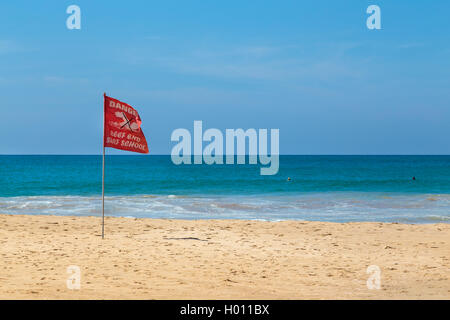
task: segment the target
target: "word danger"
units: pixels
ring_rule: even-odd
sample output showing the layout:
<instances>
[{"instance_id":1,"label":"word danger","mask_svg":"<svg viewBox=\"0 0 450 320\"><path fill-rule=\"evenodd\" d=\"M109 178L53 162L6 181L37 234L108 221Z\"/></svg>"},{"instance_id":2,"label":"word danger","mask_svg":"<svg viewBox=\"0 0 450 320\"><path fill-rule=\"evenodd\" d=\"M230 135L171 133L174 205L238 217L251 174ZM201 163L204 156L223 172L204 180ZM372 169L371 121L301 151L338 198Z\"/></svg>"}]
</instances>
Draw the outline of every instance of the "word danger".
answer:
<instances>
[{"instance_id":1,"label":"word danger","mask_svg":"<svg viewBox=\"0 0 450 320\"><path fill-rule=\"evenodd\" d=\"M119 109L117 110L123 111L136 117L138 116L137 112L132 108L126 105L122 104L118 102L113 102L115 101L110 100L109 105L112 108Z\"/></svg>"},{"instance_id":2,"label":"word danger","mask_svg":"<svg viewBox=\"0 0 450 320\"><path fill-rule=\"evenodd\" d=\"M270 144L271 155L268 155L267 136L268 134L267 129L259 129L258 132L254 129L249 129L245 131L242 129L226 129L225 154L226 164L235 164L235 148L237 151L237 164L246 164L246 151L248 148L248 154L249 164L257 164L259 159L260 164L269 166L260 168L260 175L274 175L278 173L279 167L279 129L271 129L270 134L271 139ZM214 164L224 164L224 154L223 150L224 144L224 136L219 129L212 128L203 132L203 128L202 121L194 121L194 133L193 137L194 153L194 164L200 164L205 163L209 165ZM190 130L180 128L173 131L171 137L171 141L179 142L172 148L171 155L172 162L177 165L182 164L191 164L191 151L192 142ZM210 143L203 148L203 142L210 142ZM247 147L246 141L249 142Z\"/></svg>"},{"instance_id":3,"label":"word danger","mask_svg":"<svg viewBox=\"0 0 450 320\"><path fill-rule=\"evenodd\" d=\"M146 150L144 145L140 143L140 138L133 135L118 131L110 130L109 136L105 139L108 144L112 144L118 146L130 148L136 148L140 149L144 151ZM123 139L127 139L128 140L123 140Z\"/></svg>"}]
</instances>

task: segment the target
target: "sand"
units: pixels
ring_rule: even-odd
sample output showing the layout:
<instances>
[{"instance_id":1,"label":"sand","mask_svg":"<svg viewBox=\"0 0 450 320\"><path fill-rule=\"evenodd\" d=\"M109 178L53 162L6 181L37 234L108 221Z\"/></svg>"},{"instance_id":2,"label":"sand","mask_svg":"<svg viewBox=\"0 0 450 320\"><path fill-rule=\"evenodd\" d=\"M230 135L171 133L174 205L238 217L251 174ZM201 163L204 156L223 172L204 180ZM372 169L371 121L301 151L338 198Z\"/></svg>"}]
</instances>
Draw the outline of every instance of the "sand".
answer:
<instances>
[{"instance_id":1,"label":"sand","mask_svg":"<svg viewBox=\"0 0 450 320\"><path fill-rule=\"evenodd\" d=\"M335 223L294 221L274 222L235 220L201 220L195 221L154 219L106 218L106 240L101 240L101 219L96 217L30 216L0 215L0 298L5 299L414 299L450 299L450 224L413 225L382 223ZM365 273L369 265L377 265L380 269L380 289L368 289L366 281L372 275ZM66 269L72 265L78 266L81 272L80 289L69 289L66 282L70 275Z\"/></svg>"}]
</instances>

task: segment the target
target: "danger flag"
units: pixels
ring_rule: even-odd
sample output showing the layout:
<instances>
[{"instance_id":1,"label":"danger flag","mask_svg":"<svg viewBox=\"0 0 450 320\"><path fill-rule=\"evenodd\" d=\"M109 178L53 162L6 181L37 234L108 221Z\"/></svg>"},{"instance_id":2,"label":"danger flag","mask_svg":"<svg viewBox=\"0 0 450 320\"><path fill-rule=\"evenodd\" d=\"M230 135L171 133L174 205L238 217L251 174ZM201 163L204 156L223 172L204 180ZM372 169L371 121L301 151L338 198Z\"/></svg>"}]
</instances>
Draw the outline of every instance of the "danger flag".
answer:
<instances>
[{"instance_id":1,"label":"danger flag","mask_svg":"<svg viewBox=\"0 0 450 320\"><path fill-rule=\"evenodd\" d=\"M109 97L104 94L104 147L110 147L123 150L141 153L147 153L149 152L147 143L143 132L141 128L141 120L137 111L129 105L116 99Z\"/></svg>"}]
</instances>

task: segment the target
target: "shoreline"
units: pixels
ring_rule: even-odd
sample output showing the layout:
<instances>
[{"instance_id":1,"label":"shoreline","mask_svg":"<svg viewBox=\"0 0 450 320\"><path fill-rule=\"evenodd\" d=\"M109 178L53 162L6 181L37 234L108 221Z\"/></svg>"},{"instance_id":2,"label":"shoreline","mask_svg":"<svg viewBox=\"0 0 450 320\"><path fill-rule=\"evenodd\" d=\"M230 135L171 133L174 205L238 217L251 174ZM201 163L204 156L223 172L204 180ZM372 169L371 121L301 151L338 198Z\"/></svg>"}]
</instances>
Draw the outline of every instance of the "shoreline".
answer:
<instances>
[{"instance_id":1,"label":"shoreline","mask_svg":"<svg viewBox=\"0 0 450 320\"><path fill-rule=\"evenodd\" d=\"M344 223L294 220L266 221L227 219L219 220L193 220L105 217L105 240L101 240L101 216L18 215L0 214L0 298L5 299L313 299L450 299L450 225L446 223L426 224L383 223L377 222L348 222ZM370 264L379 266L381 273L381 289L368 289L366 282L371 275L366 272ZM70 275L67 271L68 266L79 266L81 273L80 289L69 289L66 282Z\"/></svg>"},{"instance_id":2,"label":"shoreline","mask_svg":"<svg viewBox=\"0 0 450 320\"><path fill-rule=\"evenodd\" d=\"M355 222L370 222L418 224L450 223L450 194L419 194L409 195L401 194L396 196L377 194L372 192L364 193L357 193L351 196L349 192L326 193L307 193L301 195L287 194L275 196L248 195L235 197L229 195L213 196L148 195L114 196L108 196L104 199L107 204L105 212L110 216L159 219L208 220L228 219L266 221L324 221L340 223ZM46 215L92 217L96 217L101 210L101 197L64 195L44 196L28 196L0 197L0 214L25 215Z\"/></svg>"},{"instance_id":3,"label":"shoreline","mask_svg":"<svg viewBox=\"0 0 450 320\"><path fill-rule=\"evenodd\" d=\"M398 225L410 225L414 226L429 225L446 225L450 226L450 222L445 222L441 221L435 222L419 222L375 221L332 221L296 219L294 218L267 219L261 218L237 218L233 217L229 218L203 218L205 217L197 218L171 218L149 217L138 217L129 215L125 216L113 216L105 214L105 220L110 218L115 219L146 220L145 219L156 221L158 220L165 221L213 221L257 222L271 223L290 222L318 223L335 224L384 224L389 225L393 224ZM75 215L69 214L65 215L61 214L54 214L14 213L0 213L0 216L19 216L26 217L30 216L37 217L51 217L74 218L79 218L100 219L100 229L101 227L101 223L102 215Z\"/></svg>"}]
</instances>

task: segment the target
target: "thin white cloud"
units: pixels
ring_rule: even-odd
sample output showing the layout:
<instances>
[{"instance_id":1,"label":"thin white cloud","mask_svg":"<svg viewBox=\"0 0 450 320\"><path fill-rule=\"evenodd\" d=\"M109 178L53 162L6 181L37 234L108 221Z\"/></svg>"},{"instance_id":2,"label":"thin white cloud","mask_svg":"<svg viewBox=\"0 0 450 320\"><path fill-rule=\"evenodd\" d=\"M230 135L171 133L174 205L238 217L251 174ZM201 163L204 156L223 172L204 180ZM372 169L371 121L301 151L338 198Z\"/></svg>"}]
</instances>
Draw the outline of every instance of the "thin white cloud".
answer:
<instances>
[{"instance_id":1,"label":"thin white cloud","mask_svg":"<svg viewBox=\"0 0 450 320\"><path fill-rule=\"evenodd\" d=\"M226 48L222 48L214 50L206 49L199 49L195 50L190 54L194 57L201 58L223 58L227 57L230 58L234 57L241 58L262 58L271 56L282 50L282 47L266 46L237 46L239 47Z\"/></svg>"},{"instance_id":2,"label":"thin white cloud","mask_svg":"<svg viewBox=\"0 0 450 320\"><path fill-rule=\"evenodd\" d=\"M219 46L204 48L181 48L168 50L159 46L140 48L128 48L124 51L119 51L120 60L128 64L139 65L144 67L165 69L175 73L230 79L253 79L270 81L315 79L326 81L338 78L358 78L366 71L358 66L363 62L356 59L348 59L350 51L362 45L361 43L342 43L326 44L320 43L304 47L297 45L274 46L260 45L236 46Z\"/></svg>"},{"instance_id":3,"label":"thin white cloud","mask_svg":"<svg viewBox=\"0 0 450 320\"><path fill-rule=\"evenodd\" d=\"M202 105L210 105L218 102L223 103L233 103L238 100L242 100L244 96L249 94L249 92L236 90L224 89L217 89L205 87L183 87L179 88L159 90L147 90L138 92L137 94L148 99L153 99L157 101L161 101L175 103Z\"/></svg>"},{"instance_id":4,"label":"thin white cloud","mask_svg":"<svg viewBox=\"0 0 450 320\"><path fill-rule=\"evenodd\" d=\"M14 53L21 50L20 46L18 46L15 42L8 40L0 40L0 54L5 54Z\"/></svg>"},{"instance_id":5,"label":"thin white cloud","mask_svg":"<svg viewBox=\"0 0 450 320\"><path fill-rule=\"evenodd\" d=\"M83 78L64 77L60 76L51 75L47 75L43 77L43 79L46 83L53 84L69 84L67 83L74 84L85 84L89 83L89 79Z\"/></svg>"},{"instance_id":6,"label":"thin white cloud","mask_svg":"<svg viewBox=\"0 0 450 320\"><path fill-rule=\"evenodd\" d=\"M401 49L408 49L422 47L426 45L423 43L419 43L413 42L411 43L405 43L398 45L398 48Z\"/></svg>"},{"instance_id":7,"label":"thin white cloud","mask_svg":"<svg viewBox=\"0 0 450 320\"><path fill-rule=\"evenodd\" d=\"M339 77L348 77L357 78L361 76L361 69L335 58L315 59L273 59L266 61L252 61L235 59L234 61L202 60L187 58L173 58L167 57L153 59L160 65L170 68L172 72L227 78L239 78L267 80L294 80L297 78L312 78L324 80Z\"/></svg>"},{"instance_id":8,"label":"thin white cloud","mask_svg":"<svg viewBox=\"0 0 450 320\"><path fill-rule=\"evenodd\" d=\"M161 40L162 38L161 36L153 35L147 35L149 36L144 36L144 40Z\"/></svg>"}]
</instances>

